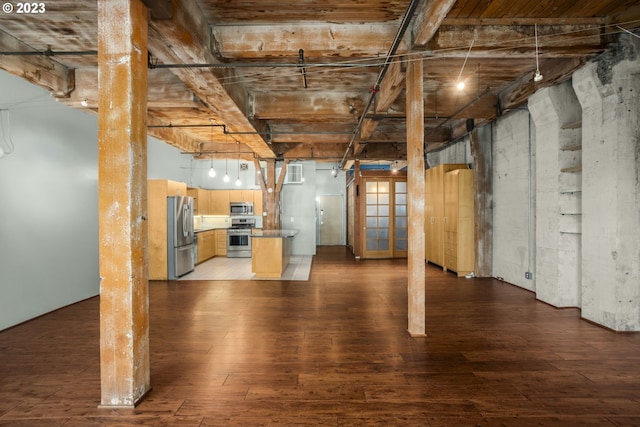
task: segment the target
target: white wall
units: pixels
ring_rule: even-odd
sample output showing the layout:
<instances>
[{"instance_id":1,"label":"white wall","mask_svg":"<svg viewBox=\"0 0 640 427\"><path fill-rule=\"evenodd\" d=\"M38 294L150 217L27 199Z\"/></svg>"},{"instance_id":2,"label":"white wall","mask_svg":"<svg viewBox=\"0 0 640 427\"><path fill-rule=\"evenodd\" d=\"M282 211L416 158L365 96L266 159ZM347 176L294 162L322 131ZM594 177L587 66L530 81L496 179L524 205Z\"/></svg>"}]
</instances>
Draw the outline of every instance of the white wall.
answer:
<instances>
[{"instance_id":1,"label":"white wall","mask_svg":"<svg viewBox=\"0 0 640 427\"><path fill-rule=\"evenodd\" d=\"M508 282L530 290L535 290L534 282L525 278L525 273L533 269L532 261L535 243L529 237L531 230L529 222L535 213L529 211L529 142L533 143L533 134L530 141L529 115L527 110L518 110L510 113L500 119L494 127L493 148L493 216L493 276L502 278Z\"/></svg>"},{"instance_id":2,"label":"white wall","mask_svg":"<svg viewBox=\"0 0 640 427\"><path fill-rule=\"evenodd\" d=\"M333 175L332 170L335 165L334 163L318 163L316 166L316 197L323 196L342 196L342 209L343 213L342 224L342 239L341 244L346 246L346 172L341 170L335 175ZM316 239L318 236L318 229L317 208L316 211Z\"/></svg>"},{"instance_id":3,"label":"white wall","mask_svg":"<svg viewBox=\"0 0 640 427\"><path fill-rule=\"evenodd\" d=\"M97 211L97 117L70 109L55 102L48 93L20 79L0 70L0 109L9 109L11 138L15 144L14 152L0 159L0 330L66 305L94 296L99 293ZM6 111L1 115L6 119Z\"/></svg>"},{"instance_id":4,"label":"white wall","mask_svg":"<svg viewBox=\"0 0 640 427\"><path fill-rule=\"evenodd\" d=\"M316 186L316 163L312 161L303 161L303 170L304 182L301 184L288 184L284 185L281 194L281 228L286 229L291 228L300 230L293 240L292 245L292 254L297 255L315 255L316 251L316 225L315 208Z\"/></svg>"}]
</instances>

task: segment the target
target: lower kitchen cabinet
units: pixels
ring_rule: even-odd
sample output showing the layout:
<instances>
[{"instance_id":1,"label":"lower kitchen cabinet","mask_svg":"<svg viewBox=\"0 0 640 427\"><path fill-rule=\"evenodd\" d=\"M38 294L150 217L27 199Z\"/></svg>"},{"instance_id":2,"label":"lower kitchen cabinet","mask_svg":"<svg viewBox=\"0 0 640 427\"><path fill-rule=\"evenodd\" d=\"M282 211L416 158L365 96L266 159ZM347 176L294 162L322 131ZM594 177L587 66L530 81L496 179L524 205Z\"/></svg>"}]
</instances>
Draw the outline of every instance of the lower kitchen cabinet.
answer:
<instances>
[{"instance_id":1,"label":"lower kitchen cabinet","mask_svg":"<svg viewBox=\"0 0 640 427\"><path fill-rule=\"evenodd\" d=\"M215 252L217 256L227 256L227 229L220 229L215 231Z\"/></svg>"},{"instance_id":2,"label":"lower kitchen cabinet","mask_svg":"<svg viewBox=\"0 0 640 427\"><path fill-rule=\"evenodd\" d=\"M216 238L216 234L214 233L218 230L209 230L209 231L198 232L198 258L197 262L200 263L205 261L211 258L216 255L216 246L215 242Z\"/></svg>"}]
</instances>

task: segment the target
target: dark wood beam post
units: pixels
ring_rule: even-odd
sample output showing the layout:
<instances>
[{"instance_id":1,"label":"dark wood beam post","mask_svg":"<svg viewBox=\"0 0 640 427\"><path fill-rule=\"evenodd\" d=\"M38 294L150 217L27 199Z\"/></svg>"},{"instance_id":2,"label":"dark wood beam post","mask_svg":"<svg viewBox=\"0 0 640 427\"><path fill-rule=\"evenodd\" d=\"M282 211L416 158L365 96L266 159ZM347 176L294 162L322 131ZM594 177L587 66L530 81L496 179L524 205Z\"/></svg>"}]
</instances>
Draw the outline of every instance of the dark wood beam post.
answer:
<instances>
[{"instance_id":1,"label":"dark wood beam post","mask_svg":"<svg viewBox=\"0 0 640 427\"><path fill-rule=\"evenodd\" d=\"M425 233L424 226L425 210L424 206L425 196L424 145L424 111L423 88L423 64L421 60L408 62L406 80L407 116L407 152L408 224L408 331L413 336L422 336L426 335L425 322Z\"/></svg>"},{"instance_id":2,"label":"dark wood beam post","mask_svg":"<svg viewBox=\"0 0 640 427\"><path fill-rule=\"evenodd\" d=\"M470 135L471 147L471 153L474 160L474 191L475 199L474 205L475 239L475 276L480 277L491 277L492 271L492 253L493 207L492 162L492 137L493 129L490 124L480 128L476 128Z\"/></svg>"},{"instance_id":3,"label":"dark wood beam post","mask_svg":"<svg viewBox=\"0 0 640 427\"><path fill-rule=\"evenodd\" d=\"M263 194L263 211L267 213L263 218L263 229L274 229L276 226L276 206L275 202L276 180L275 158L266 160L267 166L265 174L263 178L265 185L261 186Z\"/></svg>"},{"instance_id":4,"label":"dark wood beam post","mask_svg":"<svg viewBox=\"0 0 640 427\"><path fill-rule=\"evenodd\" d=\"M98 62L99 66L98 167L99 224L100 318L101 407L132 407L150 390L147 248L147 139L146 126L147 104L147 8L138 0L98 0Z\"/></svg>"}]
</instances>

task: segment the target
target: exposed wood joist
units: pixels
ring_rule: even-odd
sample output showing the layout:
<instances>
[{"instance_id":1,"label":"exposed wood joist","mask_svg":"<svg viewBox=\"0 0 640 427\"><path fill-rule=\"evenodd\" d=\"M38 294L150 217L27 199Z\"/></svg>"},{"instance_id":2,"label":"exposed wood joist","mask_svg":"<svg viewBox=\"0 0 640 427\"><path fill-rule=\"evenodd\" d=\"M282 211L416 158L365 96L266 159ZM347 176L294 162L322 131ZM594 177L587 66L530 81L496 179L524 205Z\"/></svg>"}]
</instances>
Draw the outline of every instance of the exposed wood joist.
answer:
<instances>
[{"instance_id":1,"label":"exposed wood joist","mask_svg":"<svg viewBox=\"0 0 640 427\"><path fill-rule=\"evenodd\" d=\"M433 39L425 45L426 55L444 57L464 57L468 55L477 58L512 58L518 56L530 57L535 54L535 48L534 25L505 26L491 25L480 26L476 25L458 26L450 26L442 25ZM541 55L547 58L574 56L580 57L598 52L603 49L605 42L601 25L558 25L538 26L538 42ZM472 41L474 47L469 51Z\"/></svg>"},{"instance_id":2,"label":"exposed wood joist","mask_svg":"<svg viewBox=\"0 0 640 427\"><path fill-rule=\"evenodd\" d=\"M529 96L537 90L539 85L533 81L533 72L522 76L501 92L499 96L500 102L500 110L503 112L516 108L526 102ZM557 59L542 63L540 69L544 79L541 83L547 86L565 81L570 77L572 72L585 63L583 58L570 58L568 59Z\"/></svg>"},{"instance_id":3,"label":"exposed wood joist","mask_svg":"<svg viewBox=\"0 0 640 427\"><path fill-rule=\"evenodd\" d=\"M23 78L47 90L55 97L67 97L75 89L75 80L73 71L60 63L44 55L30 56L4 55L0 54L0 67L10 73ZM36 50L11 36L5 32L0 30L0 52L28 52Z\"/></svg>"},{"instance_id":4,"label":"exposed wood joist","mask_svg":"<svg viewBox=\"0 0 640 427\"><path fill-rule=\"evenodd\" d=\"M326 121L330 123L336 120L354 122L357 114L363 110L365 101L357 94L352 93L318 92L305 91L304 93L255 93L251 101L251 115L258 119L285 119L291 117L293 111L297 121L305 121L305 119L314 119L317 123L319 115Z\"/></svg>"},{"instance_id":5,"label":"exposed wood joist","mask_svg":"<svg viewBox=\"0 0 640 427\"><path fill-rule=\"evenodd\" d=\"M209 47L209 28L205 19L195 3L187 2L173 2L174 8L171 20L152 20L150 24L150 48L156 57L166 63L198 63L213 62L214 58ZM258 135L253 126L246 116L244 111L235 101L211 70L205 69L181 68L172 70L212 111L223 122L229 124L229 129L246 132L256 132L256 134L237 135L234 139L247 145L261 158L274 158L274 154L265 141Z\"/></svg>"},{"instance_id":6,"label":"exposed wood joist","mask_svg":"<svg viewBox=\"0 0 640 427\"><path fill-rule=\"evenodd\" d=\"M173 74L167 70L155 70L149 74L148 93L148 108L194 108L203 107L203 105L184 84ZM89 108L93 109L97 108L98 100L98 90L97 86L98 76L98 72L97 68L83 68L75 70L75 78L76 88L70 94L68 98L59 100L70 107L79 108Z\"/></svg>"},{"instance_id":7,"label":"exposed wood joist","mask_svg":"<svg viewBox=\"0 0 640 427\"><path fill-rule=\"evenodd\" d=\"M261 59L276 58L287 59L295 64L299 57L293 53L303 48L305 57L310 58L320 58L345 59L366 56L375 61L362 61L362 65L372 64L379 65L375 58L386 53L397 29L395 24L381 23L364 25L360 24L314 23L288 23L284 24L255 25L250 27L242 25L217 26L213 28L213 35L217 57L228 59Z\"/></svg>"}]
</instances>

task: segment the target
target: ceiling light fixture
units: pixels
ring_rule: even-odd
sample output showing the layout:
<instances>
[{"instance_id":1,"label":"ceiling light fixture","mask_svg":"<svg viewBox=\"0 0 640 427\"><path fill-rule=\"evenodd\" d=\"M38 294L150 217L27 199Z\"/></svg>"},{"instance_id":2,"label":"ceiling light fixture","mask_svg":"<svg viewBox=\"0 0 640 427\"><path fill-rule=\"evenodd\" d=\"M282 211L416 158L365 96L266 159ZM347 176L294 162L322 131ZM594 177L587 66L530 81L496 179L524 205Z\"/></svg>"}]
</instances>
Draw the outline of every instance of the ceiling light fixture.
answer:
<instances>
[{"instance_id":1,"label":"ceiling light fixture","mask_svg":"<svg viewBox=\"0 0 640 427\"><path fill-rule=\"evenodd\" d=\"M456 86L459 91L463 90L465 87L465 82L460 80L465 66L469 57L472 48L475 41L475 35L472 40L466 56L457 79L457 81Z\"/></svg>"},{"instance_id":2,"label":"ceiling light fixture","mask_svg":"<svg viewBox=\"0 0 640 427\"><path fill-rule=\"evenodd\" d=\"M241 186L241 181L239 177L240 165L239 159L238 160L237 174L237 178L235 182L235 184L237 187Z\"/></svg>"},{"instance_id":3,"label":"ceiling light fixture","mask_svg":"<svg viewBox=\"0 0 640 427\"><path fill-rule=\"evenodd\" d=\"M86 98L81 101L81 106L86 107L88 106L88 101Z\"/></svg>"},{"instance_id":4,"label":"ceiling light fixture","mask_svg":"<svg viewBox=\"0 0 640 427\"><path fill-rule=\"evenodd\" d=\"M535 45L536 67L536 71L534 76L534 80L535 82L539 82L543 80L543 76L540 72L539 67L539 50L538 39L537 24L534 24L535 40Z\"/></svg>"},{"instance_id":5,"label":"ceiling light fixture","mask_svg":"<svg viewBox=\"0 0 640 427\"><path fill-rule=\"evenodd\" d=\"M228 159L225 159L225 174L223 178L223 181L227 183L230 181L230 178L228 174Z\"/></svg>"},{"instance_id":6,"label":"ceiling light fixture","mask_svg":"<svg viewBox=\"0 0 640 427\"><path fill-rule=\"evenodd\" d=\"M212 178L216 176L216 173L213 167L213 160L211 157L211 163L210 168L208 172L208 176Z\"/></svg>"},{"instance_id":7,"label":"ceiling light fixture","mask_svg":"<svg viewBox=\"0 0 640 427\"><path fill-rule=\"evenodd\" d=\"M210 170L209 168L208 176L212 178L216 176L216 173L213 167L213 157L211 157ZM211 130L211 141L213 147L213 119L210 119L211 123L212 123Z\"/></svg>"}]
</instances>

